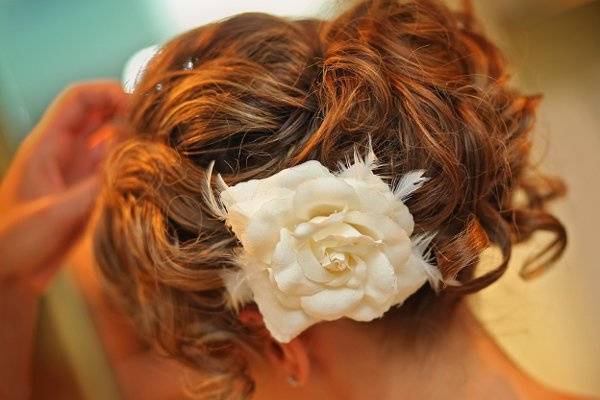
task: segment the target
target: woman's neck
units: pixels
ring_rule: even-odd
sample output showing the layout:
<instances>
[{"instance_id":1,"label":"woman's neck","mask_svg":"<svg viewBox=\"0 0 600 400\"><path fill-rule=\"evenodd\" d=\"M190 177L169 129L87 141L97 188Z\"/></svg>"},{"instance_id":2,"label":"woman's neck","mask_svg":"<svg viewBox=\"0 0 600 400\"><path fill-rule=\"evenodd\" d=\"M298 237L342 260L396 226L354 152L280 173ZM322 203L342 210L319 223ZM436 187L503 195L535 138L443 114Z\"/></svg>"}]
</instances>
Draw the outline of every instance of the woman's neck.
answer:
<instances>
[{"instance_id":1,"label":"woman's neck","mask_svg":"<svg viewBox=\"0 0 600 400\"><path fill-rule=\"evenodd\" d=\"M364 335L350 335L347 329L339 337L353 338L334 345L337 349L324 352L333 357L328 367L326 360L322 363L333 394L330 398L391 400L396 399L444 399L448 398L473 399L576 399L550 390L530 378L514 364L489 335L464 303L456 312L456 316L448 328L437 337L423 344L423 349L382 350L382 342L366 338L371 331Z\"/></svg>"},{"instance_id":2,"label":"woman's neck","mask_svg":"<svg viewBox=\"0 0 600 400\"><path fill-rule=\"evenodd\" d=\"M431 399L450 398L473 399L500 399L504 400L515 399L551 399L551 393L523 373L508 357L485 330L464 302L456 311L455 317L446 331L439 334L435 341L422 346L434 346L423 350L422 356L413 356L410 362L413 367L410 379L403 377L402 381L391 378L388 384L389 392L385 397L390 399L397 398L399 393L414 394L405 398ZM389 362L393 365L408 360L396 358L390 358Z\"/></svg>"}]
</instances>

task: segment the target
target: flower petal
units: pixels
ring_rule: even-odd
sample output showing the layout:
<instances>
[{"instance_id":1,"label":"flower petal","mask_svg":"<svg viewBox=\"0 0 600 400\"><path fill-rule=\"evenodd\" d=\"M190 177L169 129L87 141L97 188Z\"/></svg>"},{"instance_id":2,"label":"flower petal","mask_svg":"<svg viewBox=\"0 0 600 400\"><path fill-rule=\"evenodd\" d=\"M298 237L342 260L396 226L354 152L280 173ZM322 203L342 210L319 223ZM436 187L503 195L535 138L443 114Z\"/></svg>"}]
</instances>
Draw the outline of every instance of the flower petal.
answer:
<instances>
[{"instance_id":1,"label":"flower petal","mask_svg":"<svg viewBox=\"0 0 600 400\"><path fill-rule=\"evenodd\" d=\"M350 209L354 209L360 205L359 200L353 188L342 180L334 177L321 177L304 182L296 188L293 204L296 213L300 218L309 219L319 215L328 215L346 208Z\"/></svg>"},{"instance_id":2,"label":"flower petal","mask_svg":"<svg viewBox=\"0 0 600 400\"><path fill-rule=\"evenodd\" d=\"M223 190L220 195L221 200L227 211L227 222L240 240L245 236L246 226L258 211L263 208L266 203L279 200L283 197L290 197L297 186L308 180L325 177L333 178L332 174L322 165L317 161L313 160L281 171L276 174L264 179L254 179L238 183Z\"/></svg>"},{"instance_id":3,"label":"flower petal","mask_svg":"<svg viewBox=\"0 0 600 400\"><path fill-rule=\"evenodd\" d=\"M249 218L245 212L239 208L237 204L232 204L227 207L227 219L226 223L232 230L241 243L245 241L245 230L247 223L248 225Z\"/></svg>"},{"instance_id":4,"label":"flower petal","mask_svg":"<svg viewBox=\"0 0 600 400\"><path fill-rule=\"evenodd\" d=\"M292 195L282 195L263 204L249 220L243 235L239 237L246 252L256 257L266 263L270 263L273 250L279 240L280 229L296 222L293 212L291 212L292 202Z\"/></svg>"},{"instance_id":5,"label":"flower petal","mask_svg":"<svg viewBox=\"0 0 600 400\"><path fill-rule=\"evenodd\" d=\"M391 264L395 267L400 267L406 263L411 253L411 241L406 232L400 225L387 216L371 213L363 213L355 211L351 211L345 214L344 222L351 224L362 233L371 237L376 240L383 240L385 247L385 251Z\"/></svg>"},{"instance_id":6,"label":"flower petal","mask_svg":"<svg viewBox=\"0 0 600 400\"><path fill-rule=\"evenodd\" d=\"M302 297L301 302L302 307L307 314L315 318L325 320L333 320L341 318L358 304L363 297L363 291L344 287L343 288L327 289L310 296Z\"/></svg>"},{"instance_id":7,"label":"flower petal","mask_svg":"<svg viewBox=\"0 0 600 400\"><path fill-rule=\"evenodd\" d=\"M315 282L322 283L329 281L335 277L334 275L324 268L316 258L307 242L302 244L297 249L297 260L299 265L301 266L305 276L309 279Z\"/></svg>"},{"instance_id":8,"label":"flower petal","mask_svg":"<svg viewBox=\"0 0 600 400\"><path fill-rule=\"evenodd\" d=\"M380 241L376 241L369 236L363 235L350 237L342 236L335 236L331 235L326 238L319 241L317 245L329 247L335 246L335 249L340 252L347 253L358 256L362 256L376 249L380 249L385 245Z\"/></svg>"},{"instance_id":9,"label":"flower petal","mask_svg":"<svg viewBox=\"0 0 600 400\"><path fill-rule=\"evenodd\" d=\"M284 307L292 309L301 309L301 305L300 301L301 297L291 296L284 293L278 290L274 290L274 293L277 299Z\"/></svg>"},{"instance_id":10,"label":"flower petal","mask_svg":"<svg viewBox=\"0 0 600 400\"><path fill-rule=\"evenodd\" d=\"M407 263L412 251L410 242L400 241L394 245L393 243L385 247L384 251L391 264L392 264L395 270L402 268Z\"/></svg>"},{"instance_id":11,"label":"flower petal","mask_svg":"<svg viewBox=\"0 0 600 400\"><path fill-rule=\"evenodd\" d=\"M336 272L332 272L333 278L324 284L328 287L335 287L346 286L350 279L352 279L354 275L354 271L349 267L349 269ZM354 288L362 287L362 285L358 285L353 287Z\"/></svg>"},{"instance_id":12,"label":"flower petal","mask_svg":"<svg viewBox=\"0 0 600 400\"><path fill-rule=\"evenodd\" d=\"M302 269L297 261L295 246L296 239L291 235L287 229L281 229L280 240L275 249L272 259L272 264L273 278L279 288L285 296L294 295L310 295L316 293L321 286L311 281L306 278Z\"/></svg>"},{"instance_id":13,"label":"flower petal","mask_svg":"<svg viewBox=\"0 0 600 400\"><path fill-rule=\"evenodd\" d=\"M332 224L338 223L342 221L344 217L345 211L341 211L333 213L326 217L320 216L315 217L311 219L307 222L303 222L297 225L294 231L294 236L301 238L309 237L313 235L317 232Z\"/></svg>"},{"instance_id":14,"label":"flower petal","mask_svg":"<svg viewBox=\"0 0 600 400\"><path fill-rule=\"evenodd\" d=\"M360 303L352 310L347 314L347 317L357 321L368 322L372 320L383 316L385 312L390 308L388 306L387 308L373 304L372 302L367 300Z\"/></svg>"},{"instance_id":15,"label":"flower petal","mask_svg":"<svg viewBox=\"0 0 600 400\"><path fill-rule=\"evenodd\" d=\"M384 215L370 212L350 211L344 215L344 222L353 226L363 234L368 236L375 240L382 240L395 235L402 229L389 218Z\"/></svg>"},{"instance_id":16,"label":"flower petal","mask_svg":"<svg viewBox=\"0 0 600 400\"><path fill-rule=\"evenodd\" d=\"M294 190L301 184L312 179L324 177L333 177L333 174L324 166L319 162L315 160L310 160L290 168L285 169L272 176L274 185Z\"/></svg>"},{"instance_id":17,"label":"flower petal","mask_svg":"<svg viewBox=\"0 0 600 400\"><path fill-rule=\"evenodd\" d=\"M396 277L393 269L390 263L385 261L385 256L380 253L372 255L366 261L368 275L365 286L365 297L352 311L347 314L348 317L355 320L367 322L380 317L393 305L396 298L397 291L396 286Z\"/></svg>"},{"instance_id":18,"label":"flower petal","mask_svg":"<svg viewBox=\"0 0 600 400\"><path fill-rule=\"evenodd\" d=\"M428 276L425 270L421 264L422 260L417 257L413 254L411 254L410 258L403 268L396 271L397 283L397 292L395 297L394 304L401 304L411 295L419 289L428 280Z\"/></svg>"},{"instance_id":19,"label":"flower petal","mask_svg":"<svg viewBox=\"0 0 600 400\"><path fill-rule=\"evenodd\" d=\"M317 241L331 236L352 237L356 237L361 236L361 233L349 224L341 223L339 222L330 224L317 231L312 235L312 240Z\"/></svg>"},{"instance_id":20,"label":"flower petal","mask_svg":"<svg viewBox=\"0 0 600 400\"><path fill-rule=\"evenodd\" d=\"M248 180L250 181L241 182L235 185L228 187L220 193L221 200L227 209L234 204L243 203L250 199L255 198L260 184L260 180ZM251 215L255 210L248 210L247 215ZM252 203L247 204L252 206Z\"/></svg>"},{"instance_id":21,"label":"flower petal","mask_svg":"<svg viewBox=\"0 0 600 400\"><path fill-rule=\"evenodd\" d=\"M256 213L267 203L272 201L279 202L290 202L293 195L291 190L283 188L273 188L265 193L257 189L261 185L249 186L254 190L253 197L239 201L234 200L229 189L222 193L222 199L227 211L226 219L228 224L241 242L244 243L247 226ZM226 197L230 200L225 201ZM291 215L294 213L288 213Z\"/></svg>"},{"instance_id":22,"label":"flower petal","mask_svg":"<svg viewBox=\"0 0 600 400\"><path fill-rule=\"evenodd\" d=\"M335 277L329 281L324 283L327 287L338 287L346 285L349 280L352 279L352 274L348 272L344 271L344 272L339 273L339 276Z\"/></svg>"},{"instance_id":23,"label":"flower petal","mask_svg":"<svg viewBox=\"0 0 600 400\"><path fill-rule=\"evenodd\" d=\"M407 206L400 201L396 201L390 213L390 217L402 227L406 232L409 237L412 235L414 228L414 219Z\"/></svg>"},{"instance_id":24,"label":"flower petal","mask_svg":"<svg viewBox=\"0 0 600 400\"><path fill-rule=\"evenodd\" d=\"M297 242L296 238L292 235L288 229L282 228L279 235L279 241L275 247L272 258L271 265L274 271L283 268L296 262L296 250Z\"/></svg>"},{"instance_id":25,"label":"flower petal","mask_svg":"<svg viewBox=\"0 0 600 400\"><path fill-rule=\"evenodd\" d=\"M280 302L277 298L274 291L277 290L273 285L268 275L267 271L261 271L262 273L253 275L247 282L254 294L254 299L263 318L266 327L269 331L274 339L283 343L287 343L310 326L319 321L315 318L310 316L301 309L296 309L287 307Z\"/></svg>"},{"instance_id":26,"label":"flower petal","mask_svg":"<svg viewBox=\"0 0 600 400\"><path fill-rule=\"evenodd\" d=\"M278 287L284 294L298 296L311 295L321 290L321 286L305 277L302 269L298 263L296 262L274 272L273 277Z\"/></svg>"},{"instance_id":27,"label":"flower petal","mask_svg":"<svg viewBox=\"0 0 600 400\"><path fill-rule=\"evenodd\" d=\"M347 286L353 288L364 287L367 277L367 265L360 257L352 256L355 261L355 265L353 266L352 275L351 279L347 282Z\"/></svg>"},{"instance_id":28,"label":"flower petal","mask_svg":"<svg viewBox=\"0 0 600 400\"><path fill-rule=\"evenodd\" d=\"M345 182L353 187L360 201L360 206L357 210L383 214L388 214L396 201L391 190L379 177L376 177L369 181L353 179L345 179Z\"/></svg>"},{"instance_id":29,"label":"flower petal","mask_svg":"<svg viewBox=\"0 0 600 400\"><path fill-rule=\"evenodd\" d=\"M396 275L393 267L383 252L374 252L366 258L367 270L368 275L365 287L365 296L374 302L375 304L389 307L397 291L396 280Z\"/></svg>"}]
</instances>

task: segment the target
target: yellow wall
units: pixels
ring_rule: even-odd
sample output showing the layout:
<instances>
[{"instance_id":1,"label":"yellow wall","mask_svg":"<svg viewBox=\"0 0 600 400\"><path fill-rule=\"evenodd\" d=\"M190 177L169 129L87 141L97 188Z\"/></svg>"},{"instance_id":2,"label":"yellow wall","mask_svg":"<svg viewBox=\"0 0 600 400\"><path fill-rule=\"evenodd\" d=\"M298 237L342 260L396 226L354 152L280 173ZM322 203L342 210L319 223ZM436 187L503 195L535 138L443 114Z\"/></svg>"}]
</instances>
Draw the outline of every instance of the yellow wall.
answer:
<instances>
[{"instance_id":1,"label":"yellow wall","mask_svg":"<svg viewBox=\"0 0 600 400\"><path fill-rule=\"evenodd\" d=\"M488 328L513 358L535 377L558 388L600 396L600 268L597 261L600 194L600 47L598 39L600 35L600 1L592 3L539 18L526 14L514 19L499 20L497 15L490 16L498 25L502 47L507 49L514 64L519 86L532 93L541 92L544 96L536 129L535 160L541 161L541 168L566 180L569 191L565 200L560 200L552 209L567 227L570 241L564 258L547 273L534 281L524 282L516 274L525 257L537 248L535 242L518 250L507 275L501 281L473 299L477 311ZM540 236L537 245L541 244L545 238ZM486 262L493 262L493 253Z\"/></svg>"}]
</instances>

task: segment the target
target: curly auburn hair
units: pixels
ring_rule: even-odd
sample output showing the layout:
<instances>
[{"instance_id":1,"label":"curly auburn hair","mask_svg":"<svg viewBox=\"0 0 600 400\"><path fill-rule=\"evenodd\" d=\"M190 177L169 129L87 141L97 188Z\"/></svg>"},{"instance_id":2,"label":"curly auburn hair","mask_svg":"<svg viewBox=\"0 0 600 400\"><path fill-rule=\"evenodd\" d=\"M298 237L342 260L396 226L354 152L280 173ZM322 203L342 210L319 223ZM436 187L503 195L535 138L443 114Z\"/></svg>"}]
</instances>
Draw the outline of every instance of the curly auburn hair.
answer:
<instances>
[{"instance_id":1,"label":"curly auburn hair","mask_svg":"<svg viewBox=\"0 0 600 400\"><path fill-rule=\"evenodd\" d=\"M436 264L445 278L462 282L436 294L426 285L386 319L407 316L416 325L429 310L446 310L464 295L482 289L497 280L507 268L513 245L527 240L535 231L552 231L555 239L531 258L521 273L527 278L537 274L560 256L566 245L566 229L545 207L548 201L564 193L562 181L539 174L530 162L531 130L540 96L526 96L509 86L505 62L499 50L475 27L470 11L455 12L434 1L371 0L359 2L332 20L294 20L257 13L243 14L186 32L167 43L151 62L135 92L130 119L133 134L113 154L108 166L95 239L95 252L102 276L136 321L141 333L169 354L207 373L204 395L216 398L247 398L254 391L240 347L258 348L257 340L227 307L219 270L237 267L231 251L240 244L207 204L207 166L215 159L215 169L228 184L266 176L313 158L332 169L358 146L366 146L369 136L382 165L380 173L393 179L413 169L425 169L430 180L406 202L416 222L416 232L439 231L432 245ZM500 265L485 274L475 274L481 251L496 245L504 255Z\"/></svg>"}]
</instances>

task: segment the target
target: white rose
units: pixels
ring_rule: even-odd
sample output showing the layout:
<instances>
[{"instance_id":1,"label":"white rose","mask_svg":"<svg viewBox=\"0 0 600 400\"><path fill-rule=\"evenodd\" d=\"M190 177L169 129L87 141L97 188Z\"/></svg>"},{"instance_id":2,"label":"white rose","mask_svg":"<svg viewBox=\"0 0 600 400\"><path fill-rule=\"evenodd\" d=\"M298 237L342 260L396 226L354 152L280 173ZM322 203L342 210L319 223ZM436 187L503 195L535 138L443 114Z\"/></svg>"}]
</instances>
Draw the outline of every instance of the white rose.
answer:
<instances>
[{"instance_id":1,"label":"white rose","mask_svg":"<svg viewBox=\"0 0 600 400\"><path fill-rule=\"evenodd\" d=\"M252 295L272 336L280 342L288 342L308 327L322 320L333 320L345 317L360 321L370 321L381 316L393 305L401 303L429 279L439 280L439 273L425 261L422 252L430 239L411 241L413 218L402 199L425 181L420 170L406 175L395 192L379 177L372 172L374 156L371 152L365 161L356 156L354 164L343 168L335 175L317 161L308 161L264 179L246 181L221 191L221 200L226 210L226 221L242 244L239 260L242 269L236 273L223 274L233 303L245 301L239 298L244 291Z\"/></svg>"}]
</instances>

